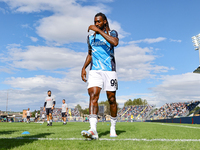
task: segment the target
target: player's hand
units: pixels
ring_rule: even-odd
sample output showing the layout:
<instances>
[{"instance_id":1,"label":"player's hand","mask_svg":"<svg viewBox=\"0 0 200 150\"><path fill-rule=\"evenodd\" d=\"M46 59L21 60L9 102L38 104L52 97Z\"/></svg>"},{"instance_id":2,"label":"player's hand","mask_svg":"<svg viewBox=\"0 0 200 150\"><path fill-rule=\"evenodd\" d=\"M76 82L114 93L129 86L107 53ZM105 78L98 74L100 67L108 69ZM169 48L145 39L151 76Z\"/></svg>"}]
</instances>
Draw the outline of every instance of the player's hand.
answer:
<instances>
[{"instance_id":1,"label":"player's hand","mask_svg":"<svg viewBox=\"0 0 200 150\"><path fill-rule=\"evenodd\" d=\"M88 32L91 30L95 32L99 32L101 30L99 28L94 25L90 25L88 28Z\"/></svg>"},{"instance_id":2,"label":"player's hand","mask_svg":"<svg viewBox=\"0 0 200 150\"><path fill-rule=\"evenodd\" d=\"M43 111L45 111L45 107L44 106Z\"/></svg>"},{"instance_id":3,"label":"player's hand","mask_svg":"<svg viewBox=\"0 0 200 150\"><path fill-rule=\"evenodd\" d=\"M85 68L82 68L81 77L84 82L88 81L86 79L86 72Z\"/></svg>"},{"instance_id":4,"label":"player's hand","mask_svg":"<svg viewBox=\"0 0 200 150\"><path fill-rule=\"evenodd\" d=\"M54 108L55 107L50 108L53 110Z\"/></svg>"}]
</instances>

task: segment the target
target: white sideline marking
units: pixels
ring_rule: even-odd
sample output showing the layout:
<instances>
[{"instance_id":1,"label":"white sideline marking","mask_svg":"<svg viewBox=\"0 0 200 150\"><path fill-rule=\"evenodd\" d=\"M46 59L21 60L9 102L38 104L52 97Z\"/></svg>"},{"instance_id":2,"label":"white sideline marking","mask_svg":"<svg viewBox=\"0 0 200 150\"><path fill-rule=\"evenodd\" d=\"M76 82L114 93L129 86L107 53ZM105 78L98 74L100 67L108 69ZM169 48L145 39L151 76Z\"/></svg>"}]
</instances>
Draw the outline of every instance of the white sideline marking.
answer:
<instances>
[{"instance_id":1,"label":"white sideline marking","mask_svg":"<svg viewBox=\"0 0 200 150\"><path fill-rule=\"evenodd\" d=\"M35 123L39 123L43 124L45 122L33 122Z\"/></svg>"},{"instance_id":2,"label":"white sideline marking","mask_svg":"<svg viewBox=\"0 0 200 150\"><path fill-rule=\"evenodd\" d=\"M103 138L98 139L101 141L146 141L150 142L157 141L166 142L164 141L169 142L200 142L200 139L135 139L137 138L131 139L113 139ZM14 140L12 139L29 140L61 140L65 141L76 140L84 140L84 138L35 138L37 137L33 138L28 138L18 137L14 138L10 137L6 138L7 137L0 137L0 139L10 139Z\"/></svg>"},{"instance_id":3,"label":"white sideline marking","mask_svg":"<svg viewBox=\"0 0 200 150\"><path fill-rule=\"evenodd\" d=\"M199 127L186 126L180 125L174 125L162 123L160 125L172 126L179 127L189 128L200 129Z\"/></svg>"}]
</instances>

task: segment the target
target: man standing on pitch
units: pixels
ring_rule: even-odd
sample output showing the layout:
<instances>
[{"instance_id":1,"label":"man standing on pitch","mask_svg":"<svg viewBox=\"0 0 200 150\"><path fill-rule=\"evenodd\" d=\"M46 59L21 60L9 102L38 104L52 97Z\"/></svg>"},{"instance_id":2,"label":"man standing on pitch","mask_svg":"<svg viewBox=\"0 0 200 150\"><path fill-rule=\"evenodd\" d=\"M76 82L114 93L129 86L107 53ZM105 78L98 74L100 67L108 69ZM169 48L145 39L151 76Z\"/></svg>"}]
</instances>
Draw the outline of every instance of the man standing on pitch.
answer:
<instances>
[{"instance_id":1,"label":"man standing on pitch","mask_svg":"<svg viewBox=\"0 0 200 150\"><path fill-rule=\"evenodd\" d=\"M55 106L55 98L51 96L51 91L50 90L46 93L48 93L48 97L46 97L44 105L44 112L46 107L47 122L47 126L52 126L52 116L53 110Z\"/></svg>"},{"instance_id":2,"label":"man standing on pitch","mask_svg":"<svg viewBox=\"0 0 200 150\"><path fill-rule=\"evenodd\" d=\"M38 110L35 114L35 122L38 122Z\"/></svg>"},{"instance_id":3,"label":"man standing on pitch","mask_svg":"<svg viewBox=\"0 0 200 150\"><path fill-rule=\"evenodd\" d=\"M30 123L30 120L31 112L29 107L28 110L26 112L27 119L27 123Z\"/></svg>"},{"instance_id":4,"label":"man standing on pitch","mask_svg":"<svg viewBox=\"0 0 200 150\"><path fill-rule=\"evenodd\" d=\"M66 125L66 120L68 109L66 102L65 104L65 99L63 99L62 102L63 103L62 106L62 115L63 125Z\"/></svg>"},{"instance_id":5,"label":"man standing on pitch","mask_svg":"<svg viewBox=\"0 0 200 150\"><path fill-rule=\"evenodd\" d=\"M90 97L89 110L90 115L89 120L91 129L87 131L82 131L81 133L85 138L98 139L98 134L96 129L97 121L98 105L98 101L101 89L103 88L106 92L109 103L110 103L111 117L110 137L117 137L115 127L117 120L117 109L116 96L116 91L118 87L116 71L116 67L114 55L114 47L118 45L118 33L114 30L110 30L108 22L106 17L103 13L99 13L95 15L94 21L94 25L90 25L88 29L94 31L94 34L89 35L87 40L88 44L88 54L82 70L81 76L83 81L86 82L86 69L89 64L91 64L89 73L88 82L88 93Z\"/></svg>"}]
</instances>

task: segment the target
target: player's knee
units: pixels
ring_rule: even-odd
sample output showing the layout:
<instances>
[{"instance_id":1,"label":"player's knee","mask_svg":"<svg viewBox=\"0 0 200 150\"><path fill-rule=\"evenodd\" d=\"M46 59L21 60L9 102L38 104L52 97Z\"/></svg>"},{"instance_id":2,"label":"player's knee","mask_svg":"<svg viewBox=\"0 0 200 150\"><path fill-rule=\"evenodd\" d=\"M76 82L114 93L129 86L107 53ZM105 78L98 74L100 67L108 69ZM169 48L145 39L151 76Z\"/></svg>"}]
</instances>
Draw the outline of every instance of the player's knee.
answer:
<instances>
[{"instance_id":1,"label":"player's knee","mask_svg":"<svg viewBox=\"0 0 200 150\"><path fill-rule=\"evenodd\" d=\"M90 101L93 105L94 104L98 103L99 96L98 96L94 94L90 94Z\"/></svg>"},{"instance_id":2,"label":"player's knee","mask_svg":"<svg viewBox=\"0 0 200 150\"><path fill-rule=\"evenodd\" d=\"M98 100L95 99L90 101L91 105L93 105L93 106L98 104Z\"/></svg>"},{"instance_id":3,"label":"player's knee","mask_svg":"<svg viewBox=\"0 0 200 150\"><path fill-rule=\"evenodd\" d=\"M109 101L110 105L112 104L116 104L116 99L113 95L113 97L110 97L108 101Z\"/></svg>"}]
</instances>

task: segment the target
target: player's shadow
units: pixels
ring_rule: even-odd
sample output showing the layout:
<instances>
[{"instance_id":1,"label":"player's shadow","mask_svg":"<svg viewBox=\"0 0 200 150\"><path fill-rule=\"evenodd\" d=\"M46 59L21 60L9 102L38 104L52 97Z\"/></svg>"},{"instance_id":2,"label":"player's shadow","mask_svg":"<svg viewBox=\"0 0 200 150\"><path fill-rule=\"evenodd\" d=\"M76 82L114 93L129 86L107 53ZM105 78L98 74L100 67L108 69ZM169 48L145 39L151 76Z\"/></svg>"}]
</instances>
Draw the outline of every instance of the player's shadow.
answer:
<instances>
[{"instance_id":1,"label":"player's shadow","mask_svg":"<svg viewBox=\"0 0 200 150\"><path fill-rule=\"evenodd\" d=\"M10 131L11 130L7 131L0 131L0 135L7 134L11 134L15 132L18 132L20 130L14 130Z\"/></svg>"},{"instance_id":2,"label":"player's shadow","mask_svg":"<svg viewBox=\"0 0 200 150\"><path fill-rule=\"evenodd\" d=\"M45 138L45 137L50 135L54 133L40 133L42 134L31 135L33 136L28 135L20 137L14 138L4 139L0 139L0 149L2 150L6 149L4 150L15 148L22 146L26 144L29 144L34 142L38 140L38 138Z\"/></svg>"},{"instance_id":3,"label":"player's shadow","mask_svg":"<svg viewBox=\"0 0 200 150\"><path fill-rule=\"evenodd\" d=\"M110 131L107 131L99 133L99 138L103 136L110 135ZM123 130L116 130L116 134L119 135L124 132L127 132Z\"/></svg>"}]
</instances>

